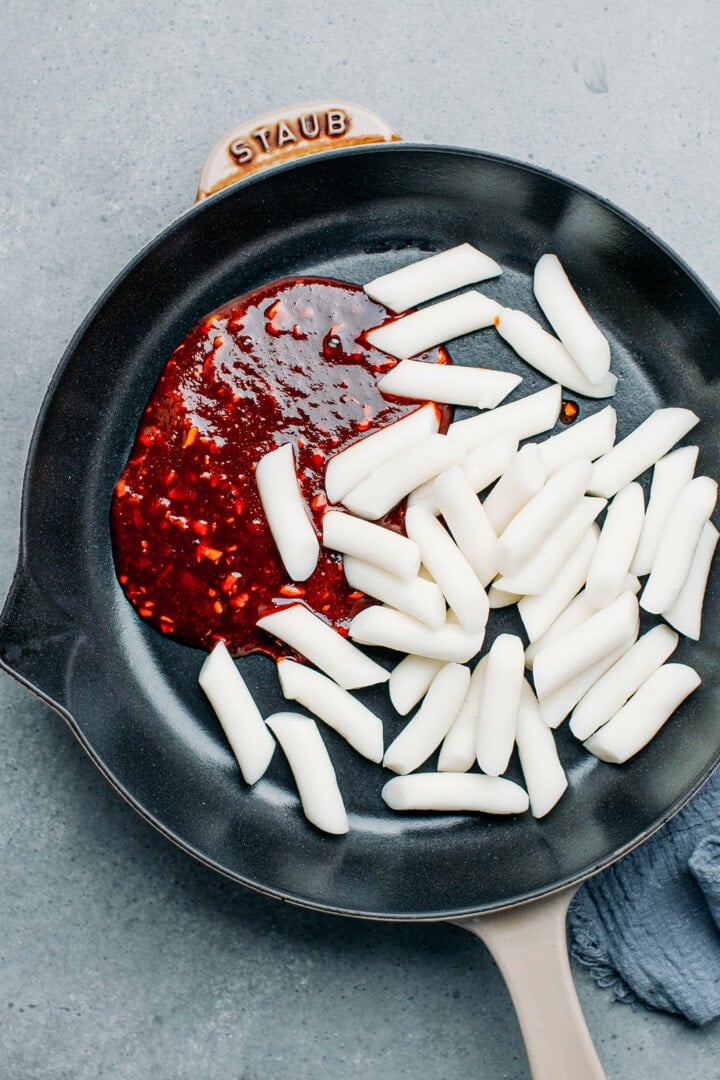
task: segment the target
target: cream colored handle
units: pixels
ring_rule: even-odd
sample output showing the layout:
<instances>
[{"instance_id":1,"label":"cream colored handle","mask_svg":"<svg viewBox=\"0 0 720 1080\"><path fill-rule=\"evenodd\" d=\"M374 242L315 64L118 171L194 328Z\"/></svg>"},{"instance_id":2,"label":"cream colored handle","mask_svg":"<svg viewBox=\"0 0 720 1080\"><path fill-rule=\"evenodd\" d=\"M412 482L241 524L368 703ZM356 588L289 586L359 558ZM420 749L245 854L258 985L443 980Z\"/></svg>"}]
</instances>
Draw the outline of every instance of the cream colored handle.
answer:
<instances>
[{"instance_id":1,"label":"cream colored handle","mask_svg":"<svg viewBox=\"0 0 720 1080\"><path fill-rule=\"evenodd\" d=\"M456 923L480 938L488 948L502 973L515 1007L529 1062L532 1080L605 1080L605 1076L586 1025L574 986L568 958L566 934L567 909L575 891L573 887L536 901L503 911L466 920Z\"/></svg>"},{"instance_id":2,"label":"cream colored handle","mask_svg":"<svg viewBox=\"0 0 720 1080\"><path fill-rule=\"evenodd\" d=\"M200 201L269 167L308 155L347 147L400 140L388 123L370 109L360 105L343 101L327 100L286 107L247 121L227 133L210 152L202 169L196 201Z\"/></svg>"}]
</instances>

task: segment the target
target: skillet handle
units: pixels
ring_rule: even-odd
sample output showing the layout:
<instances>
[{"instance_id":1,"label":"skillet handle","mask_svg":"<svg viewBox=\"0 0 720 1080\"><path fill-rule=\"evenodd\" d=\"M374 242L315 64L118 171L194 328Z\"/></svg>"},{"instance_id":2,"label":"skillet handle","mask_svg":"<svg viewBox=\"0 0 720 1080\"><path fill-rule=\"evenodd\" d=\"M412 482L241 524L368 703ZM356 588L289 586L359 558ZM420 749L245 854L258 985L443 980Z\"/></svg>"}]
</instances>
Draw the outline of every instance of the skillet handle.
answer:
<instances>
[{"instance_id":1,"label":"skillet handle","mask_svg":"<svg viewBox=\"0 0 720 1080\"><path fill-rule=\"evenodd\" d=\"M200 201L264 169L299 157L349 146L401 140L385 121L372 111L357 104L340 101L321 101L286 107L245 122L226 134L210 152L202 169L196 201Z\"/></svg>"},{"instance_id":2,"label":"skillet handle","mask_svg":"<svg viewBox=\"0 0 720 1080\"><path fill-rule=\"evenodd\" d=\"M566 936L566 917L569 904L576 890L574 886L548 897L506 910L461 921L457 924L479 937L489 949L505 980L516 1010L528 1058L532 1080L605 1080L605 1075L592 1042L576 993L569 964Z\"/></svg>"}]
</instances>

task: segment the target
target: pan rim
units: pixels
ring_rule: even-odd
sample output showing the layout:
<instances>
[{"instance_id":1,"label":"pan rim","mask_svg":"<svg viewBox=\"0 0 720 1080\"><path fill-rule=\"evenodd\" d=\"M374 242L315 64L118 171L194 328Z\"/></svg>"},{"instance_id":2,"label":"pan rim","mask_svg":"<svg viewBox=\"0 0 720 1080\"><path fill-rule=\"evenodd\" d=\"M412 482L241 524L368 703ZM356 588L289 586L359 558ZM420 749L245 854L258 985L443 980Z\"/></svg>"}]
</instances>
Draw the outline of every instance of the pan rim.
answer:
<instances>
[{"instance_id":1,"label":"pan rim","mask_svg":"<svg viewBox=\"0 0 720 1080\"><path fill-rule=\"evenodd\" d=\"M521 905L576 885L609 866L652 836L694 796L720 763L720 751L693 784L636 837L591 867L545 887L534 889L496 905L438 911L398 912L365 911L327 904L279 889L228 870L181 837L156 817L120 782L85 737L78 723L67 709L13 668L11 663L0 657L0 666L61 716L104 777L132 808L167 839L207 867L259 893L322 913L379 921L430 922L456 921ZM20 514L20 531L17 566L0 617L0 624L4 628L17 582L28 571L29 553L28 495L47 416L60 382L81 340L115 292L141 262L187 221L204 212L206 205L233 197L237 186L231 185L211 198L189 207L146 243L106 286L71 338L52 376L36 419L29 446L23 480ZM363 146L331 151L333 157L367 157L392 153L464 157L504 165L542 177L582 194L621 219L663 252L684 274L720 317L720 304L708 287L690 266L649 228L610 201L585 187L539 166L488 152L459 147L427 144L400 143L389 145ZM273 174L322 167L326 154L278 165L243 182L242 187L254 186Z\"/></svg>"}]
</instances>

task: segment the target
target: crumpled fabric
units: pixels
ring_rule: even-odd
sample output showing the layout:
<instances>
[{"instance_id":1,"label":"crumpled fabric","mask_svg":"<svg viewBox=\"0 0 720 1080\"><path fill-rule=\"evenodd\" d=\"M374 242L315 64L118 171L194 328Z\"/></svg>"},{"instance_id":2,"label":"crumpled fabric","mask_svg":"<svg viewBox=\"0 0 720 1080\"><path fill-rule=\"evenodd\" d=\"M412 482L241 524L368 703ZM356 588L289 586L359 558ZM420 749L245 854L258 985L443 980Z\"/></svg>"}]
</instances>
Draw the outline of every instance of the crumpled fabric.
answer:
<instances>
[{"instance_id":1,"label":"crumpled fabric","mask_svg":"<svg viewBox=\"0 0 720 1080\"><path fill-rule=\"evenodd\" d=\"M680 1014L699 1026L720 1015L720 769L716 770L689 804L657 834L614 865L585 883L571 903L568 919L573 957L587 967L600 986L612 987L617 1000Z\"/></svg>"}]
</instances>

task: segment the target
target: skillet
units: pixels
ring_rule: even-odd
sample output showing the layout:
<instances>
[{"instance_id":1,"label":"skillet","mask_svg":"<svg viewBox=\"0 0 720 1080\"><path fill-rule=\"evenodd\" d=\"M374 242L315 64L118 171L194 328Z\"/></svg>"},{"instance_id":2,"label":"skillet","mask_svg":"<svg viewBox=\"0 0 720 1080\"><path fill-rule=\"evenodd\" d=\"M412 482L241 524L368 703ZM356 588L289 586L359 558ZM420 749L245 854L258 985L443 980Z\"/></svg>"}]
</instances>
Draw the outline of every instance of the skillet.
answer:
<instances>
[{"instance_id":1,"label":"skillet","mask_svg":"<svg viewBox=\"0 0 720 1080\"><path fill-rule=\"evenodd\" d=\"M681 644L676 657L696 666L704 682L652 744L621 770L595 761L562 729L558 747L570 781L569 792L547 819L481 820L473 816L392 815L380 801L381 774L328 731L327 740L350 815L350 835L331 839L310 830L299 812L290 773L278 752L266 777L252 790L244 788L222 734L196 682L204 654L158 634L138 618L122 594L114 573L109 527L111 491L127 457L143 407L169 354L200 317L230 299L275 278L309 273L362 282L423 255L468 240L501 262L504 276L481 287L506 304L532 310L531 270L543 251L556 251L610 342L617 375L618 439L659 405L687 405L700 413L698 471L720 476L719 389L715 355L720 334L720 308L691 270L637 222L587 190L535 167L470 150L397 144L383 127L376 146L357 120L355 144L284 164L268 152L271 171L256 171L237 185L243 140L236 130L216 148L201 181L202 200L148 245L103 294L71 342L48 391L31 444L25 479L18 568L0 620L0 664L59 713L118 792L173 842L226 876L272 896L331 913L377 919L454 920L483 937L496 955L518 1005L524 990L532 1000L522 1028L530 1044L548 1029L553 1013L573 1011L581 1034L529 1045L533 1077L603 1075L583 1032L562 949L565 908L576 885L644 840L687 801L712 771L720 755L718 571L711 575L701 644ZM252 655L240 665L264 715L284 707L271 660ZM386 718L387 742L402 724L377 688L359 695ZM523 395L547 384L507 353L497 357L523 374ZM470 362L475 343L465 338L449 348L455 363ZM512 612L495 613L493 632L519 628ZM278 134L277 116L247 128ZM606 404L581 402L581 417ZM361 111L345 106L349 129ZM388 668L396 656L374 653ZM553 970L567 982L552 989Z\"/></svg>"}]
</instances>

